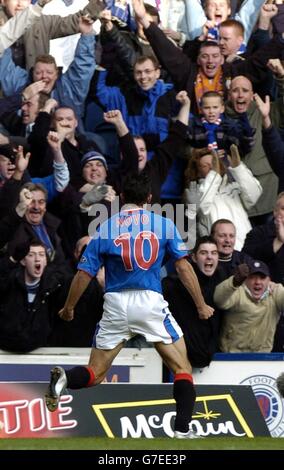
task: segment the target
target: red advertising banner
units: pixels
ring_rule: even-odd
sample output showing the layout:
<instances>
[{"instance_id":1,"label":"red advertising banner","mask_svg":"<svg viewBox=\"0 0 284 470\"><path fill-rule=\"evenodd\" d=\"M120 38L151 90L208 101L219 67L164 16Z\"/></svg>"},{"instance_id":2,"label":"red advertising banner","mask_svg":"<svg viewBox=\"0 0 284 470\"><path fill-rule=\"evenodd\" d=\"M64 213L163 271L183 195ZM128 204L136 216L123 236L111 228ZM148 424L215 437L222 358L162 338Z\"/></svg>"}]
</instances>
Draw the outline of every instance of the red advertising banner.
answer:
<instances>
[{"instance_id":1,"label":"red advertising banner","mask_svg":"<svg viewBox=\"0 0 284 470\"><path fill-rule=\"evenodd\" d=\"M97 436L104 437L172 437L175 414L175 403L172 397L172 384L147 385L127 384L103 384L97 387L76 391L61 397L57 412L51 413L47 410L44 403L44 395L47 384L29 383L0 383L0 438L35 437ZM213 386L199 385L197 389L197 398L193 417L192 426L204 437L231 436L242 437L269 436L268 430L250 386Z\"/></svg>"}]
</instances>

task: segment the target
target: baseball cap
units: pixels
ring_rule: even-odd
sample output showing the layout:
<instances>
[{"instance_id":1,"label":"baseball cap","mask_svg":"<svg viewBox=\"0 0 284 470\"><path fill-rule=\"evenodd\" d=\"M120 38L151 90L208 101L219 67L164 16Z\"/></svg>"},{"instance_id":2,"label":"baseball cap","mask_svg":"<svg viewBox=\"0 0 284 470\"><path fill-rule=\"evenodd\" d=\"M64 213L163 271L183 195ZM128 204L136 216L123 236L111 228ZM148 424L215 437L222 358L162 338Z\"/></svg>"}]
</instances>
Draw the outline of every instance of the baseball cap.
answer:
<instances>
[{"instance_id":1,"label":"baseball cap","mask_svg":"<svg viewBox=\"0 0 284 470\"><path fill-rule=\"evenodd\" d=\"M0 155L1 155L11 160L12 161L14 161L15 157L15 153L12 146L9 144L3 144L5 145L0 145Z\"/></svg>"},{"instance_id":2,"label":"baseball cap","mask_svg":"<svg viewBox=\"0 0 284 470\"><path fill-rule=\"evenodd\" d=\"M249 265L250 270L250 274L252 274L259 273L264 275L265 276L270 276L270 274L268 266L263 262L258 260L253 260Z\"/></svg>"},{"instance_id":3,"label":"baseball cap","mask_svg":"<svg viewBox=\"0 0 284 470\"><path fill-rule=\"evenodd\" d=\"M83 168L85 164L90 161L97 160L101 161L103 164L106 170L108 170L107 162L104 156L98 152L94 151L90 151L83 155L83 156L81 160L81 165Z\"/></svg>"}]
</instances>

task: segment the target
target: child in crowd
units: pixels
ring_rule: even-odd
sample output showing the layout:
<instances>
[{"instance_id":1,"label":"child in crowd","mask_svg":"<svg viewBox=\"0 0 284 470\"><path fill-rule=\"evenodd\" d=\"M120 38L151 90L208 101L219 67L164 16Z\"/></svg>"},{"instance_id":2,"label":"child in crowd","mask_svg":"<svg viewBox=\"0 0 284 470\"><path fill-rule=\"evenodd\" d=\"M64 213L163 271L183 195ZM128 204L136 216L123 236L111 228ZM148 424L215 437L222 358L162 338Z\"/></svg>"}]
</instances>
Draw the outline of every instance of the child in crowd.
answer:
<instances>
[{"instance_id":1,"label":"child in crowd","mask_svg":"<svg viewBox=\"0 0 284 470\"><path fill-rule=\"evenodd\" d=\"M255 130L251 127L246 113L240 113L238 119L233 119L224 114L224 103L223 98L220 93L213 91L206 91L201 98L201 116L190 119L189 126L189 143L196 148L202 148L206 147L210 150L224 149L226 152L230 152L230 145L236 144L242 157L250 152L254 144L254 138Z\"/></svg>"},{"instance_id":2,"label":"child in crowd","mask_svg":"<svg viewBox=\"0 0 284 470\"><path fill-rule=\"evenodd\" d=\"M201 3L200 0L185 0L185 17L181 28L189 39L194 39L205 33L204 32L205 29L207 34L207 39L219 40L219 29L220 23L232 18L231 0L206 0ZM240 9L232 17L244 26L245 33L244 42L246 45L252 32L258 17L258 14L265 0L247 0L240 5ZM241 54L244 50L244 44L241 45Z\"/></svg>"}]
</instances>

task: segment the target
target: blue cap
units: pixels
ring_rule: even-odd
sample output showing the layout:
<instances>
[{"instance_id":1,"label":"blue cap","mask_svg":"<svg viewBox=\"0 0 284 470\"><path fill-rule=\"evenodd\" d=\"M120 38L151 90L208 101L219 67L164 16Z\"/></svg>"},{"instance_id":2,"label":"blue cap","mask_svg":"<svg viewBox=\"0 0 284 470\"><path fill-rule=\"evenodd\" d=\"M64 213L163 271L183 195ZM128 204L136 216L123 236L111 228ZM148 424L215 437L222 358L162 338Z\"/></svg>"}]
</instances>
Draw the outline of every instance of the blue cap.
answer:
<instances>
[{"instance_id":1,"label":"blue cap","mask_svg":"<svg viewBox=\"0 0 284 470\"><path fill-rule=\"evenodd\" d=\"M83 155L83 156L81 160L81 165L83 168L85 164L90 161L97 160L101 161L103 164L106 170L108 170L107 162L104 156L98 152L94 151L90 151Z\"/></svg>"}]
</instances>

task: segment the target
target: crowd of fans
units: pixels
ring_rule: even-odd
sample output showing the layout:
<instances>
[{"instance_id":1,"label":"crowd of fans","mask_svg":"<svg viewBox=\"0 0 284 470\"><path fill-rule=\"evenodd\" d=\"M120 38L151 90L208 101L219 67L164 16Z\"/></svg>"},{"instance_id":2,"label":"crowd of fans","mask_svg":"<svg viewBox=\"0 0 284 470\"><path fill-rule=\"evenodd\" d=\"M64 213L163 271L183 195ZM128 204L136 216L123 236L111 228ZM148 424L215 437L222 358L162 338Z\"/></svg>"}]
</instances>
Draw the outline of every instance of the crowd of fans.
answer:
<instances>
[{"instance_id":1,"label":"crowd of fans","mask_svg":"<svg viewBox=\"0 0 284 470\"><path fill-rule=\"evenodd\" d=\"M63 305L78 261L92 234L93 228L111 213L113 204L118 199L126 175L143 171L149 173L152 181L152 203L171 204L174 212L180 203L184 203L184 222L188 230L196 223L196 243L192 244L188 261L194 268L206 303L215 309L211 318L200 317L192 299L169 265L163 274L163 291L172 312L183 330L190 362L195 367L208 366L215 352L267 352L284 350L284 104L284 2L280 0L177 0L87 1L40 0L33 6L30 0L2 0L0 12L0 245L0 349L17 352L27 352L42 346L90 347L95 326L102 314L104 286L104 269L91 283L78 304L74 321L66 324L57 314ZM55 45L56 55L49 55L50 43L64 37L63 49ZM78 41L72 56L74 40Z\"/></svg>"}]
</instances>

